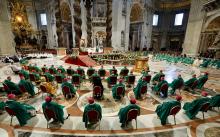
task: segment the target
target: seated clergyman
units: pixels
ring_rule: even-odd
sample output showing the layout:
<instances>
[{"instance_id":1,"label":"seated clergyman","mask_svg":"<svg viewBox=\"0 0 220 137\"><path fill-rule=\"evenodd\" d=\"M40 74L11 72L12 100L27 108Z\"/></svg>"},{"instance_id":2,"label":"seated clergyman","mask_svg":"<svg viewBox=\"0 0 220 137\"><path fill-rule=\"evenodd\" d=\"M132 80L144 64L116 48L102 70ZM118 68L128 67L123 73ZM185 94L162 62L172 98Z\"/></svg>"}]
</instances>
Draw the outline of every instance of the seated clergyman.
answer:
<instances>
[{"instance_id":1,"label":"seated clergyman","mask_svg":"<svg viewBox=\"0 0 220 137\"><path fill-rule=\"evenodd\" d=\"M61 64L57 69L61 71L61 73L65 73L66 71Z\"/></svg>"},{"instance_id":2,"label":"seated clergyman","mask_svg":"<svg viewBox=\"0 0 220 137\"><path fill-rule=\"evenodd\" d=\"M61 86L62 89L64 86L65 86L69 88L71 93L75 95L76 94L76 90L73 85L74 84L69 83L67 78L65 78Z\"/></svg>"},{"instance_id":3,"label":"seated clergyman","mask_svg":"<svg viewBox=\"0 0 220 137\"><path fill-rule=\"evenodd\" d=\"M88 103L90 103L86 105L83 113L83 122L85 122L85 127L88 127L88 123L89 121L88 116L88 112L92 110L96 111L97 113L98 111L99 118L101 121L102 117L102 109L100 105L96 103L95 104L94 98L90 97L88 99Z\"/></svg>"},{"instance_id":4,"label":"seated clergyman","mask_svg":"<svg viewBox=\"0 0 220 137\"><path fill-rule=\"evenodd\" d=\"M162 70L160 70L160 72L155 75L152 79L152 81L153 83L158 82L159 82L161 77L165 75L164 74Z\"/></svg>"},{"instance_id":5,"label":"seated clergyman","mask_svg":"<svg viewBox=\"0 0 220 137\"><path fill-rule=\"evenodd\" d=\"M176 106L179 106L181 109L181 102L180 102L182 98L181 96L176 96L176 101L170 101L161 103L163 104L158 105L155 111L156 112L158 117L160 118L162 126L163 125L165 125L167 120L167 118L170 114L171 109Z\"/></svg>"},{"instance_id":6,"label":"seated clergyman","mask_svg":"<svg viewBox=\"0 0 220 137\"><path fill-rule=\"evenodd\" d=\"M135 98L138 99L142 98L141 97L141 90L143 86L147 86L146 78L144 76L141 81L138 81L138 83L134 89L133 88L134 95L135 93Z\"/></svg>"},{"instance_id":7,"label":"seated clergyman","mask_svg":"<svg viewBox=\"0 0 220 137\"><path fill-rule=\"evenodd\" d=\"M45 70L45 73L44 74L47 78L49 82L53 82L54 80L54 76L49 73L49 70Z\"/></svg>"},{"instance_id":8,"label":"seated clergyman","mask_svg":"<svg viewBox=\"0 0 220 137\"><path fill-rule=\"evenodd\" d=\"M64 106L60 105L53 101L52 102L52 97L48 96L45 98L45 101L42 105L43 112L45 113L46 108L47 109L51 110L55 113L56 117L57 118L53 120L56 122L58 122L63 124L64 122L64 120L69 119L67 118L71 115L69 113L67 117L64 117L64 110L63 112Z\"/></svg>"},{"instance_id":9,"label":"seated clergyman","mask_svg":"<svg viewBox=\"0 0 220 137\"><path fill-rule=\"evenodd\" d=\"M25 79L29 79L29 72L25 70L25 66L24 68L23 66L19 73L23 75L25 78Z\"/></svg>"},{"instance_id":10,"label":"seated clergyman","mask_svg":"<svg viewBox=\"0 0 220 137\"><path fill-rule=\"evenodd\" d=\"M191 76L193 77L191 78L184 83L185 87L191 87L193 84L197 79L195 74Z\"/></svg>"},{"instance_id":11,"label":"seated clergyman","mask_svg":"<svg viewBox=\"0 0 220 137\"><path fill-rule=\"evenodd\" d=\"M205 72L204 75L200 76L198 79L198 84L196 88L201 89L202 89L204 85L208 79L208 72Z\"/></svg>"},{"instance_id":12,"label":"seated clergyman","mask_svg":"<svg viewBox=\"0 0 220 137\"><path fill-rule=\"evenodd\" d=\"M21 86L22 86L26 89L24 90L27 91L31 96L32 97L35 95L34 86L30 81L26 80L25 79L23 76L19 78L21 79L18 85Z\"/></svg>"},{"instance_id":13,"label":"seated clergyman","mask_svg":"<svg viewBox=\"0 0 220 137\"><path fill-rule=\"evenodd\" d=\"M121 127L125 127L126 123L127 121L128 123L127 118L128 112L133 109L136 109L140 115L140 108L137 104L136 106L136 100L135 99L131 99L130 102L131 103L127 106L123 108L121 108L118 114L120 121L121 125L122 123Z\"/></svg>"},{"instance_id":14,"label":"seated clergyman","mask_svg":"<svg viewBox=\"0 0 220 137\"><path fill-rule=\"evenodd\" d=\"M9 89L8 88L6 92L9 94L10 93L14 93L12 94L18 95L22 94L18 86L18 85L11 81L11 77L9 75L6 80L4 82L7 86Z\"/></svg>"},{"instance_id":15,"label":"seated clergyman","mask_svg":"<svg viewBox=\"0 0 220 137\"><path fill-rule=\"evenodd\" d=\"M210 102L210 106L213 107L220 107L220 94L218 94L216 95L212 97L211 96Z\"/></svg>"},{"instance_id":16,"label":"seated clergyman","mask_svg":"<svg viewBox=\"0 0 220 137\"><path fill-rule=\"evenodd\" d=\"M112 95L115 100L121 99L121 97L124 97L125 93L125 84L124 86L123 81L124 80L120 79L118 84L114 85L112 89ZM122 94L119 96L117 92L117 89L120 87L124 88L123 89Z\"/></svg>"},{"instance_id":17,"label":"seated clergyman","mask_svg":"<svg viewBox=\"0 0 220 137\"><path fill-rule=\"evenodd\" d=\"M15 95L13 94L9 94L8 97L8 99L5 104L6 106L15 112L15 116L16 116L19 122L20 126L24 126L30 118L31 118L36 115L36 111L35 108L27 104L24 104L16 101L15 99Z\"/></svg>"},{"instance_id":18,"label":"seated clergyman","mask_svg":"<svg viewBox=\"0 0 220 137\"><path fill-rule=\"evenodd\" d=\"M182 75L178 75L178 78L174 79L170 85L169 85L171 88L171 90L169 91L171 95L174 95L177 88L181 88L178 86L181 85L183 86L184 85L184 81L181 76Z\"/></svg>"},{"instance_id":19,"label":"seated clergyman","mask_svg":"<svg viewBox=\"0 0 220 137\"><path fill-rule=\"evenodd\" d=\"M208 93L204 91L201 93L202 97L203 98L196 99L191 102L186 102L183 107L183 110L184 108L186 114L190 119L194 119L196 115L197 115L201 108L203 104L209 102L210 100L211 99L207 97Z\"/></svg>"},{"instance_id":20,"label":"seated clergyman","mask_svg":"<svg viewBox=\"0 0 220 137\"><path fill-rule=\"evenodd\" d=\"M168 83L163 76L162 78L161 76L161 79L159 83L156 83L158 84L153 87L153 91L157 92L158 94L159 92L161 93L159 94L164 94L159 91L161 90L161 87L165 84L169 85L168 84ZM165 95L161 95L163 96ZM166 90L166 92L167 92L167 91Z\"/></svg>"}]
</instances>

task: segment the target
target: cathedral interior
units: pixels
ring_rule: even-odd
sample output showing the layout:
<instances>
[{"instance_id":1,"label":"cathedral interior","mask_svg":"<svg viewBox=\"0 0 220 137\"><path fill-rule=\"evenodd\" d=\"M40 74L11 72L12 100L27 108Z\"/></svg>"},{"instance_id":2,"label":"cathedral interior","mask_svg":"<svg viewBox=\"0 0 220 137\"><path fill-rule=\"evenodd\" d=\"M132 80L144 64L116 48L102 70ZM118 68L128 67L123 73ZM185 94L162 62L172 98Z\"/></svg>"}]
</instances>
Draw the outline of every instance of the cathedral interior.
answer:
<instances>
[{"instance_id":1,"label":"cathedral interior","mask_svg":"<svg viewBox=\"0 0 220 137\"><path fill-rule=\"evenodd\" d=\"M163 137L220 137L220 131L220 7L220 0L0 0L0 126L0 137L69 137L100 136Z\"/></svg>"}]
</instances>

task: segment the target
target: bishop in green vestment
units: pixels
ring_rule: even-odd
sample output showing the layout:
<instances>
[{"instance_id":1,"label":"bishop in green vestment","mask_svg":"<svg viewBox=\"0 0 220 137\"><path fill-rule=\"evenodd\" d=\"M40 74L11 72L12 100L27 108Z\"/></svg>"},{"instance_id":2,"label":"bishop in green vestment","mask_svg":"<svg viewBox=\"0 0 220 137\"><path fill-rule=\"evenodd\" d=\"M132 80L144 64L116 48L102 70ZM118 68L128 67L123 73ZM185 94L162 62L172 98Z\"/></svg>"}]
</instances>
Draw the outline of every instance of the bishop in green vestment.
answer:
<instances>
[{"instance_id":1,"label":"bishop in green vestment","mask_svg":"<svg viewBox=\"0 0 220 137\"><path fill-rule=\"evenodd\" d=\"M49 73L49 70L46 70L44 74L47 78L49 81L50 82L54 81L54 76Z\"/></svg>"},{"instance_id":2,"label":"bishop in green vestment","mask_svg":"<svg viewBox=\"0 0 220 137\"><path fill-rule=\"evenodd\" d=\"M66 71L61 64L58 68L58 70L61 70L61 73L65 73Z\"/></svg>"},{"instance_id":3,"label":"bishop in green vestment","mask_svg":"<svg viewBox=\"0 0 220 137\"><path fill-rule=\"evenodd\" d=\"M112 72L110 76L106 79L108 84L109 82L110 84L110 77L113 76L117 77L117 75L116 75Z\"/></svg>"},{"instance_id":4,"label":"bishop in green vestment","mask_svg":"<svg viewBox=\"0 0 220 137\"><path fill-rule=\"evenodd\" d=\"M52 66L48 69L51 70L54 72L55 75L57 72L57 71L55 67L53 66L55 65L50 65Z\"/></svg>"},{"instance_id":5,"label":"bishop in green vestment","mask_svg":"<svg viewBox=\"0 0 220 137\"><path fill-rule=\"evenodd\" d=\"M114 75L117 75L118 77L117 70L114 65L111 70L110 68L110 75L113 73L115 73L116 70L116 74Z\"/></svg>"},{"instance_id":6,"label":"bishop in green vestment","mask_svg":"<svg viewBox=\"0 0 220 137\"><path fill-rule=\"evenodd\" d=\"M112 89L112 95L115 100L118 100L122 98L120 97L124 97L125 93L125 84L124 86L123 81L124 80L120 79L118 84L114 85ZM123 96L118 96L117 93L117 89L118 87L122 87L123 88L122 95Z\"/></svg>"},{"instance_id":7,"label":"bishop in green vestment","mask_svg":"<svg viewBox=\"0 0 220 137\"><path fill-rule=\"evenodd\" d=\"M14 111L19 122L20 126L23 126L28 123L26 122L31 118L36 115L36 109L34 107L27 104L24 104L16 101L15 99L15 95L13 94L9 94L8 96L8 100L6 102L6 106L13 110Z\"/></svg>"},{"instance_id":8,"label":"bishop in green vestment","mask_svg":"<svg viewBox=\"0 0 220 137\"><path fill-rule=\"evenodd\" d=\"M65 78L63 84L62 82L61 88L63 88L65 86L69 88L71 93L75 95L76 94L76 90L73 85L74 84L69 83L67 78Z\"/></svg>"},{"instance_id":9,"label":"bishop in green vestment","mask_svg":"<svg viewBox=\"0 0 220 137\"><path fill-rule=\"evenodd\" d=\"M92 110L93 110L97 111L99 115L99 118L101 121L102 117L102 109L100 105L94 102L94 100L91 96L89 99L88 97L88 103L90 103L86 105L83 113L83 122L85 122L85 127L87 127L89 121L88 116L88 114L87 113Z\"/></svg>"},{"instance_id":10,"label":"bishop in green vestment","mask_svg":"<svg viewBox=\"0 0 220 137\"><path fill-rule=\"evenodd\" d=\"M133 90L133 91L135 95L136 100L137 99L140 99L141 97L141 89L143 86L147 86L146 78L144 77L140 82L139 80L137 85Z\"/></svg>"},{"instance_id":11,"label":"bishop in green vestment","mask_svg":"<svg viewBox=\"0 0 220 137\"><path fill-rule=\"evenodd\" d=\"M104 72L103 76L107 75L106 74L106 72L104 68L103 67L102 65L101 67L98 71L98 74L101 74L99 73L103 71Z\"/></svg>"},{"instance_id":12,"label":"bishop in green vestment","mask_svg":"<svg viewBox=\"0 0 220 137\"><path fill-rule=\"evenodd\" d=\"M82 72L82 76L81 74L82 79L85 79L85 73L84 69L79 66L78 66L77 70L77 74L80 70Z\"/></svg>"},{"instance_id":13,"label":"bishop in green vestment","mask_svg":"<svg viewBox=\"0 0 220 137\"><path fill-rule=\"evenodd\" d=\"M153 82L159 82L162 75L163 77L164 75L164 74L162 70L160 70L160 72L155 75L152 79Z\"/></svg>"},{"instance_id":14,"label":"bishop in green vestment","mask_svg":"<svg viewBox=\"0 0 220 137\"><path fill-rule=\"evenodd\" d=\"M45 69L45 71L49 69L48 68L45 64L42 68L42 70Z\"/></svg>"},{"instance_id":15,"label":"bishop in green vestment","mask_svg":"<svg viewBox=\"0 0 220 137\"><path fill-rule=\"evenodd\" d=\"M171 84L169 85L171 88L171 90L169 91L171 95L174 95L177 88L181 85L183 86L184 85L184 81L181 76L182 75L178 75L178 78L173 80Z\"/></svg>"},{"instance_id":16,"label":"bishop in green vestment","mask_svg":"<svg viewBox=\"0 0 220 137\"><path fill-rule=\"evenodd\" d=\"M205 71L204 75L198 78L198 84L196 88L198 89L202 89L204 85L208 79L208 73L206 72Z\"/></svg>"},{"instance_id":17,"label":"bishop in green vestment","mask_svg":"<svg viewBox=\"0 0 220 137\"><path fill-rule=\"evenodd\" d=\"M122 72L128 71L129 72L128 68L125 66L123 66L125 67L121 69L120 74L121 76Z\"/></svg>"},{"instance_id":18,"label":"bishop in green vestment","mask_svg":"<svg viewBox=\"0 0 220 137\"><path fill-rule=\"evenodd\" d=\"M11 77L10 76L8 77L7 78L4 82L7 86L9 88L6 92L9 94L10 93L14 93L12 94L18 95L22 94L18 86L18 85L13 82L11 82Z\"/></svg>"},{"instance_id":19,"label":"bishop in green vestment","mask_svg":"<svg viewBox=\"0 0 220 137\"><path fill-rule=\"evenodd\" d=\"M32 70L31 74L33 74L35 78L36 81L39 81L40 79L40 75L35 72L37 71L33 70Z\"/></svg>"},{"instance_id":20,"label":"bishop in green vestment","mask_svg":"<svg viewBox=\"0 0 220 137\"><path fill-rule=\"evenodd\" d=\"M29 72L25 70L25 68L23 66L19 73L23 75L25 78L25 79L29 79Z\"/></svg>"},{"instance_id":21,"label":"bishop in green vestment","mask_svg":"<svg viewBox=\"0 0 220 137\"><path fill-rule=\"evenodd\" d=\"M31 82L24 79L24 77L21 77L21 79L18 85L24 86L25 90L33 97L35 95L34 86Z\"/></svg>"},{"instance_id":22,"label":"bishop in green vestment","mask_svg":"<svg viewBox=\"0 0 220 137\"><path fill-rule=\"evenodd\" d=\"M60 76L63 80L66 76L60 71L62 70L58 70L57 74L56 75L56 76Z\"/></svg>"},{"instance_id":23,"label":"bishop in green vestment","mask_svg":"<svg viewBox=\"0 0 220 137\"><path fill-rule=\"evenodd\" d=\"M193 83L197 80L196 75L194 74L191 79L190 79L184 83L185 87L191 87Z\"/></svg>"},{"instance_id":24,"label":"bishop in green vestment","mask_svg":"<svg viewBox=\"0 0 220 137\"><path fill-rule=\"evenodd\" d=\"M63 121L69 117L69 113L68 116L65 118L64 117L64 110L63 112L64 106L60 105L55 102L52 101L52 97L48 96L45 98L45 101L42 105L43 112L45 113L45 110L46 108L53 111L55 114L57 119L54 119L54 121L59 122L63 124L65 122Z\"/></svg>"},{"instance_id":25,"label":"bishop in green vestment","mask_svg":"<svg viewBox=\"0 0 220 137\"><path fill-rule=\"evenodd\" d=\"M135 109L138 110L138 114L140 115L140 108L137 104L136 106L136 100L135 99L131 99L130 102L130 104L129 105L125 107L120 109L118 114L121 125L122 123L121 127L124 127L126 124L127 121L128 123L127 118L128 113L131 109Z\"/></svg>"},{"instance_id":26,"label":"bishop in green vestment","mask_svg":"<svg viewBox=\"0 0 220 137\"><path fill-rule=\"evenodd\" d=\"M153 87L153 91L158 92L160 92L160 90L162 86L162 85L167 84L169 83L164 79L166 78L162 77L161 78L161 79L159 83Z\"/></svg>"},{"instance_id":27,"label":"bishop in green vestment","mask_svg":"<svg viewBox=\"0 0 220 137\"><path fill-rule=\"evenodd\" d=\"M212 97L211 96L210 102L210 106L213 107L220 107L220 94L219 94L217 95L216 95Z\"/></svg>"},{"instance_id":28,"label":"bishop in green vestment","mask_svg":"<svg viewBox=\"0 0 220 137\"><path fill-rule=\"evenodd\" d=\"M203 104L209 102L210 100L210 98L206 97L208 94L208 93L203 91L202 94L203 97L198 99L196 99L191 102L186 102L183 107L184 111L185 109L185 113L190 119L194 119L196 115L197 115L201 108Z\"/></svg>"},{"instance_id":29,"label":"bishop in green vestment","mask_svg":"<svg viewBox=\"0 0 220 137\"><path fill-rule=\"evenodd\" d=\"M181 102L180 102L182 98L181 96L176 96L176 100L174 101L163 102L162 104L158 105L155 111L157 115L160 119L161 120L161 124L164 125L166 124L167 118L170 114L171 109L176 106L180 106L181 109Z\"/></svg>"},{"instance_id":30,"label":"bishop in green vestment","mask_svg":"<svg viewBox=\"0 0 220 137\"><path fill-rule=\"evenodd\" d=\"M41 73L41 70L37 65L36 63L33 67L34 70L39 73L40 71Z\"/></svg>"}]
</instances>

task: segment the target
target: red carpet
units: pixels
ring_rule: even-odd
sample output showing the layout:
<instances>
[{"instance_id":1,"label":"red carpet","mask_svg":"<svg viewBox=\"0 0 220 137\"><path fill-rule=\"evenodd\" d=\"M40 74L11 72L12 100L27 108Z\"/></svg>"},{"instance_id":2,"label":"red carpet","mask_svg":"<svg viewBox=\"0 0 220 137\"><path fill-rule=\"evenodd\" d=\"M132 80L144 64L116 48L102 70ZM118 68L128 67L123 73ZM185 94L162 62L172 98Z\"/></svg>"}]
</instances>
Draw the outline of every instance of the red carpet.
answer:
<instances>
[{"instance_id":1,"label":"red carpet","mask_svg":"<svg viewBox=\"0 0 220 137\"><path fill-rule=\"evenodd\" d=\"M64 60L66 64L67 63L76 65L89 67L90 66L96 66L96 62L86 55L80 55L75 58L71 57L72 56L67 56L61 59L62 60Z\"/></svg>"}]
</instances>

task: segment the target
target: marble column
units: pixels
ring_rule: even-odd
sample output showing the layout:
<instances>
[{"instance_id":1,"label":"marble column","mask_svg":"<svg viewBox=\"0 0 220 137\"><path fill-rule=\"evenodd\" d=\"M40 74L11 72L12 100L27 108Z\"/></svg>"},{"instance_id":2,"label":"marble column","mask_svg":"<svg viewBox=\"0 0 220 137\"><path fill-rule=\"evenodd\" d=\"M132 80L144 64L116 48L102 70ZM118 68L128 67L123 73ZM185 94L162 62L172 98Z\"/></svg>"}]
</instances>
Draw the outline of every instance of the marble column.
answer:
<instances>
[{"instance_id":1,"label":"marble column","mask_svg":"<svg viewBox=\"0 0 220 137\"><path fill-rule=\"evenodd\" d=\"M14 40L13 32L12 34L11 24L9 18L9 12L7 8L8 7L7 2L7 0L1 0L0 5L0 55L10 55L15 54L15 44L13 38Z\"/></svg>"},{"instance_id":2,"label":"marble column","mask_svg":"<svg viewBox=\"0 0 220 137\"><path fill-rule=\"evenodd\" d=\"M185 38L183 46L183 53L188 55L191 56L196 56L198 54L199 46L199 42L202 29L205 16L205 11L202 10L203 6L203 5L201 0L192 0L191 5L189 17L188 21L187 28L185 36Z\"/></svg>"}]
</instances>

